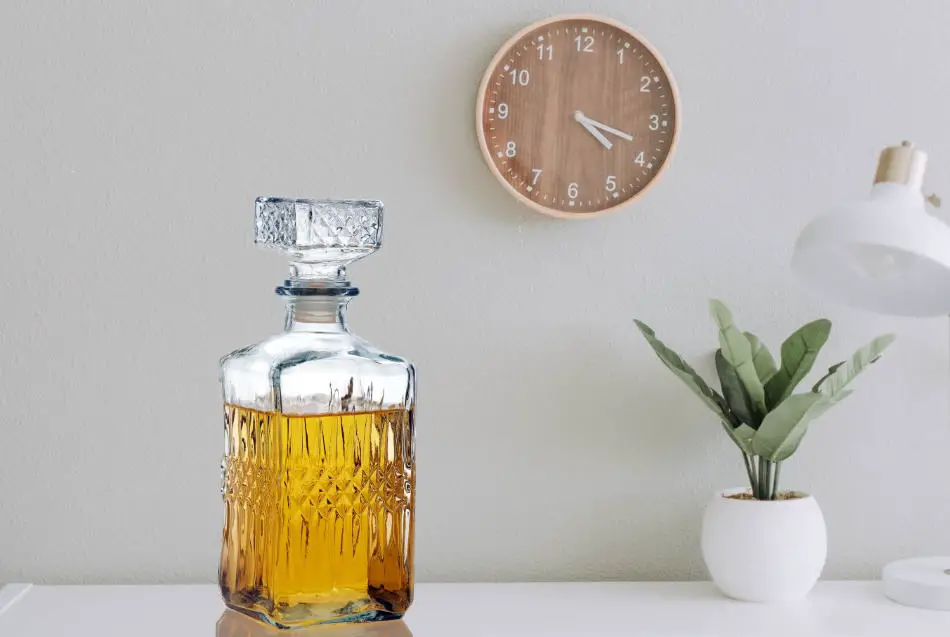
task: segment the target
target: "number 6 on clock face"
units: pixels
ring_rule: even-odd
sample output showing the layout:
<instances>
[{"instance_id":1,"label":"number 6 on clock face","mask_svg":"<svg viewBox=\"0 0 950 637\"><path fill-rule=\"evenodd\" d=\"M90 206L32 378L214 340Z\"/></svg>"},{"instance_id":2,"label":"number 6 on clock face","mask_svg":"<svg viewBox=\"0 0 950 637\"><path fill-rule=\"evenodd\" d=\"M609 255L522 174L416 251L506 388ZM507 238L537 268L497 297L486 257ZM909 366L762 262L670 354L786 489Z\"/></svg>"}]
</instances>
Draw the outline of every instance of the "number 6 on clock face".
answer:
<instances>
[{"instance_id":1,"label":"number 6 on clock face","mask_svg":"<svg viewBox=\"0 0 950 637\"><path fill-rule=\"evenodd\" d=\"M609 19L586 15L568 15L548 19L525 28L509 40L492 59L478 92L476 115L478 142L491 172L518 201L540 212L562 218L590 218L615 210L641 196L652 185L668 163L677 140L679 115L678 95L671 74L658 53L629 27Z\"/></svg>"}]
</instances>

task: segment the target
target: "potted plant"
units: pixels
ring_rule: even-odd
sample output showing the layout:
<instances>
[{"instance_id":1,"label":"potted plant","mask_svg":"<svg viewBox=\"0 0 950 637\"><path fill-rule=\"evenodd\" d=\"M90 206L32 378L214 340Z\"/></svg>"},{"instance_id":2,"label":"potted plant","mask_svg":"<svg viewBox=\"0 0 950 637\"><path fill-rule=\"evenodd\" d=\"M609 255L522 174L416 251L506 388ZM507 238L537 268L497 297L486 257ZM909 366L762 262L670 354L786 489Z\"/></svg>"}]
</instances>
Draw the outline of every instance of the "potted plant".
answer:
<instances>
[{"instance_id":1,"label":"potted plant","mask_svg":"<svg viewBox=\"0 0 950 637\"><path fill-rule=\"evenodd\" d=\"M782 343L780 364L776 363L766 346L753 334L737 329L730 311L718 300L710 301L710 310L718 329L720 347L714 356L721 394L706 383L688 363L656 337L654 330L637 319L636 325L661 361L705 403L740 450L749 487L725 490L715 494L703 518L702 547L704 559L713 580L723 593L736 599L762 602L781 601L804 597L817 581L826 559L826 530L821 510L813 497L799 491L779 490L781 464L796 452L810 423L850 394L849 383L879 357L895 337L889 334L877 337L847 360L834 364L807 392L793 393L811 370L832 326L826 318L805 324Z\"/></svg>"}]
</instances>

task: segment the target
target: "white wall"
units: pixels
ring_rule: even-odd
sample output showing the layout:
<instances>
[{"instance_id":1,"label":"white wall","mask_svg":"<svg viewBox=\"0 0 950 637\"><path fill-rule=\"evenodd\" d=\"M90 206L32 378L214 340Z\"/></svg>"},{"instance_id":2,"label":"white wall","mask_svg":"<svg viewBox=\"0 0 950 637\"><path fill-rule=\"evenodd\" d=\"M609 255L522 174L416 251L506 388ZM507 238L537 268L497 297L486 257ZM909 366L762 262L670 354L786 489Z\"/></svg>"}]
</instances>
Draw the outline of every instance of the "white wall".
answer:
<instances>
[{"instance_id":1,"label":"white wall","mask_svg":"<svg viewBox=\"0 0 950 637\"><path fill-rule=\"evenodd\" d=\"M798 287L786 265L795 231L824 204L866 193L880 147L907 137L932 155L930 187L950 195L946 2L619 0L589 1L374 2L16 2L0 9L0 529L0 581L77 582L200 581L214 578L222 509L217 490L222 438L216 363L219 355L280 329L283 306L270 292L285 274L281 259L251 246L252 199L257 195L378 197L387 203L386 248L352 272L365 293L351 307L358 333L415 361L419 370L418 575L423 580L703 578L697 538L701 509L712 490L742 483L741 459L699 403L660 366L630 322L640 316L707 371L715 339L705 306L710 295L728 300L741 322L774 345L805 320L828 315L836 325L823 364L834 362L880 331L900 333L891 355L861 380L858 393L818 423L783 473L786 485L814 492L825 510L830 532L829 577L871 577L892 557L950 551L950 431L947 321L897 320L850 311ZM473 129L475 89L492 54L518 27L553 14L588 9L623 21L645 34L666 56L682 92L682 135L670 169L647 197L620 214L585 224L547 220L517 205L490 176L476 148Z\"/></svg>"}]
</instances>

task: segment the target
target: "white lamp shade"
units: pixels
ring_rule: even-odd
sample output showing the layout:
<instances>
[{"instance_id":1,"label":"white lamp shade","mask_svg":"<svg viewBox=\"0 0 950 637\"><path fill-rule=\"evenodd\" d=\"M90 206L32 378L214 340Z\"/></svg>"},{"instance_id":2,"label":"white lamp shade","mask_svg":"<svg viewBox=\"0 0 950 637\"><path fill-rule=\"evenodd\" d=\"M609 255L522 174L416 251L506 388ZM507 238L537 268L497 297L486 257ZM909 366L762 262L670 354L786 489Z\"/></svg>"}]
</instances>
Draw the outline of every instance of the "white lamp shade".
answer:
<instances>
[{"instance_id":1,"label":"white lamp shade","mask_svg":"<svg viewBox=\"0 0 950 637\"><path fill-rule=\"evenodd\" d=\"M927 213L919 190L897 183L880 183L875 185L869 200L838 209L815 219L804 229L795 245L792 267L806 282L853 306L885 314L908 316L950 315L950 227Z\"/></svg>"}]
</instances>

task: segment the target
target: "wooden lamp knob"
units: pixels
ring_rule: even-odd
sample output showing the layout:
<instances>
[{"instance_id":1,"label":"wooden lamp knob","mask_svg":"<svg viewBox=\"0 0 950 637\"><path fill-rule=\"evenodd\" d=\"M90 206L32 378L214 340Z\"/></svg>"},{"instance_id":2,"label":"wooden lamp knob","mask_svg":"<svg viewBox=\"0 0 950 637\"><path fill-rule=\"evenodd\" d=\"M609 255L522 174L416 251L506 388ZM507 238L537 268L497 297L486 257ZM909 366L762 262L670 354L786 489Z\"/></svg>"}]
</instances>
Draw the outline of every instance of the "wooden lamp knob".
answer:
<instances>
[{"instance_id":1,"label":"wooden lamp knob","mask_svg":"<svg viewBox=\"0 0 950 637\"><path fill-rule=\"evenodd\" d=\"M874 181L875 184L885 182L906 185L915 189L921 188L927 161L927 154L915 148L912 142L904 141L898 146L888 146L881 152Z\"/></svg>"}]
</instances>

